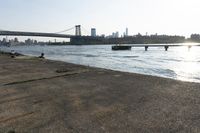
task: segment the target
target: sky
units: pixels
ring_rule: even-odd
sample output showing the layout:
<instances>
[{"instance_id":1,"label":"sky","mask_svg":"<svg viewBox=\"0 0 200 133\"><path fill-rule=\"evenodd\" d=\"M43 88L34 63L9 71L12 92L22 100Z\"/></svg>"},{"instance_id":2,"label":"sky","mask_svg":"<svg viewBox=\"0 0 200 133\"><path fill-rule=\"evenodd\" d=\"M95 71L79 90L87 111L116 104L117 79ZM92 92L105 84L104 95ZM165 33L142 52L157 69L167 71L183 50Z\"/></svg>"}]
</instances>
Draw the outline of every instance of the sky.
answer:
<instances>
[{"instance_id":1,"label":"sky","mask_svg":"<svg viewBox=\"0 0 200 133\"><path fill-rule=\"evenodd\" d=\"M37 32L56 32L64 30L80 24L83 28L82 29L84 34L90 34L90 28L96 28L99 35L103 34L108 35L113 33L117 31L121 34L125 33L126 26L129 30L129 34L134 35L139 33L144 34L157 34L178 35L182 35L188 37L193 33L200 33L200 0L0 0L0 29L3 30L34 31ZM71 31L70 34L75 32Z\"/></svg>"}]
</instances>

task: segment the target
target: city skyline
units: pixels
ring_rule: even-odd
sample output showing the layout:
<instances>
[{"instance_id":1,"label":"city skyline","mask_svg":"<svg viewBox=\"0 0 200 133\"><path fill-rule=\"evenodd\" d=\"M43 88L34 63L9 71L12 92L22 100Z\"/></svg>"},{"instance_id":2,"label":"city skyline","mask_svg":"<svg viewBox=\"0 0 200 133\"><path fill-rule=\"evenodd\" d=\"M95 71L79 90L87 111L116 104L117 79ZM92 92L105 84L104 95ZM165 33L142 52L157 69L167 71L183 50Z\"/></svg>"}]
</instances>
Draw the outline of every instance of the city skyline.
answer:
<instances>
[{"instance_id":1,"label":"city skyline","mask_svg":"<svg viewBox=\"0 0 200 133\"><path fill-rule=\"evenodd\" d=\"M198 0L151 0L152 1L144 0L118 0L116 1L112 0L108 1L104 0L100 1L94 0L87 0L83 1L79 0L70 1L62 0L36 0L32 1L22 0L0 0L0 12L2 12L0 15L1 18L0 29L7 30L31 31L44 32L56 32L64 29L69 28L77 24L81 24L86 29L89 31L93 27L97 29L97 34L100 35L102 34L109 35L113 32L117 31L122 34L128 26L130 35L134 35L138 33L145 34L148 32L149 34L153 34L182 35L188 37L193 33L199 33L200 29L199 22L200 24L200 19L196 16L200 16L200 10L198 6L200 3Z\"/></svg>"}]
</instances>

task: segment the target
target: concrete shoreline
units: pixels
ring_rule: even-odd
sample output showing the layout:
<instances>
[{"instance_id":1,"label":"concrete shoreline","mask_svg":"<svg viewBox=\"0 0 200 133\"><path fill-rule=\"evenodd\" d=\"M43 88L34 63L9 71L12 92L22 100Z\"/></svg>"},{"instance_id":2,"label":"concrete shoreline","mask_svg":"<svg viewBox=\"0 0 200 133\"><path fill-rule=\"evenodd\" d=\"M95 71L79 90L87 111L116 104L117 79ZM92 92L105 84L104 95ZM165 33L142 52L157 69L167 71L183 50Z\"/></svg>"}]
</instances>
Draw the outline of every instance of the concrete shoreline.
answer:
<instances>
[{"instance_id":1,"label":"concrete shoreline","mask_svg":"<svg viewBox=\"0 0 200 133\"><path fill-rule=\"evenodd\" d=\"M138 132L140 133L147 132L154 133L167 132L196 133L200 132L200 83L195 83L185 82L150 76L94 68L62 62L36 58L21 55L16 58L11 58L9 54L0 54L0 132L6 132L10 131L21 132L45 132L52 133L56 132L61 133L75 132L88 133L100 133L104 132L115 133Z\"/></svg>"}]
</instances>

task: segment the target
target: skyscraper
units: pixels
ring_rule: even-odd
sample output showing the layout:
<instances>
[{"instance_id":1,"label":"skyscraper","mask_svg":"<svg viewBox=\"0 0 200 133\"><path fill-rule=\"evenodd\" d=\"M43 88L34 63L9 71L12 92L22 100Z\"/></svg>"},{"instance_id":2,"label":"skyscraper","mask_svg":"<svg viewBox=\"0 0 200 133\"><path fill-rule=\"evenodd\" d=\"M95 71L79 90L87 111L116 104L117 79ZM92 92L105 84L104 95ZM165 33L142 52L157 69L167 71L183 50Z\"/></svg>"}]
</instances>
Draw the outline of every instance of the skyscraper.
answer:
<instances>
[{"instance_id":1,"label":"skyscraper","mask_svg":"<svg viewBox=\"0 0 200 133\"><path fill-rule=\"evenodd\" d=\"M126 28L126 36L128 36L128 28Z\"/></svg>"},{"instance_id":2,"label":"skyscraper","mask_svg":"<svg viewBox=\"0 0 200 133\"><path fill-rule=\"evenodd\" d=\"M91 30L91 35L92 37L96 37L96 30L97 29L93 28Z\"/></svg>"}]
</instances>

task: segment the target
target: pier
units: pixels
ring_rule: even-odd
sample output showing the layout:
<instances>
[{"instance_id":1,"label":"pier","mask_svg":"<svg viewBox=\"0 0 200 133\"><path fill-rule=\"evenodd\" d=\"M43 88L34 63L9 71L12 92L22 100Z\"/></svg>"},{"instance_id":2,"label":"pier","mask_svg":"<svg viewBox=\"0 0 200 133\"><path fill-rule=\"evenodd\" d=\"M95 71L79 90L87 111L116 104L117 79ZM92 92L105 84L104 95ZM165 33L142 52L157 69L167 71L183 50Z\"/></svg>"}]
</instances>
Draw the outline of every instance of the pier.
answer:
<instances>
[{"instance_id":1,"label":"pier","mask_svg":"<svg viewBox=\"0 0 200 133\"><path fill-rule=\"evenodd\" d=\"M120 45L112 46L112 50L131 50L132 47L144 47L145 51L149 51L147 50L151 47L163 47L165 51L168 51L169 47L185 47L183 46L188 47L188 51L189 50L193 47L196 46L200 46L200 44L196 45L190 45L176 44L167 45L165 44L161 45L163 44L159 45L154 45L150 44L148 45Z\"/></svg>"}]
</instances>

